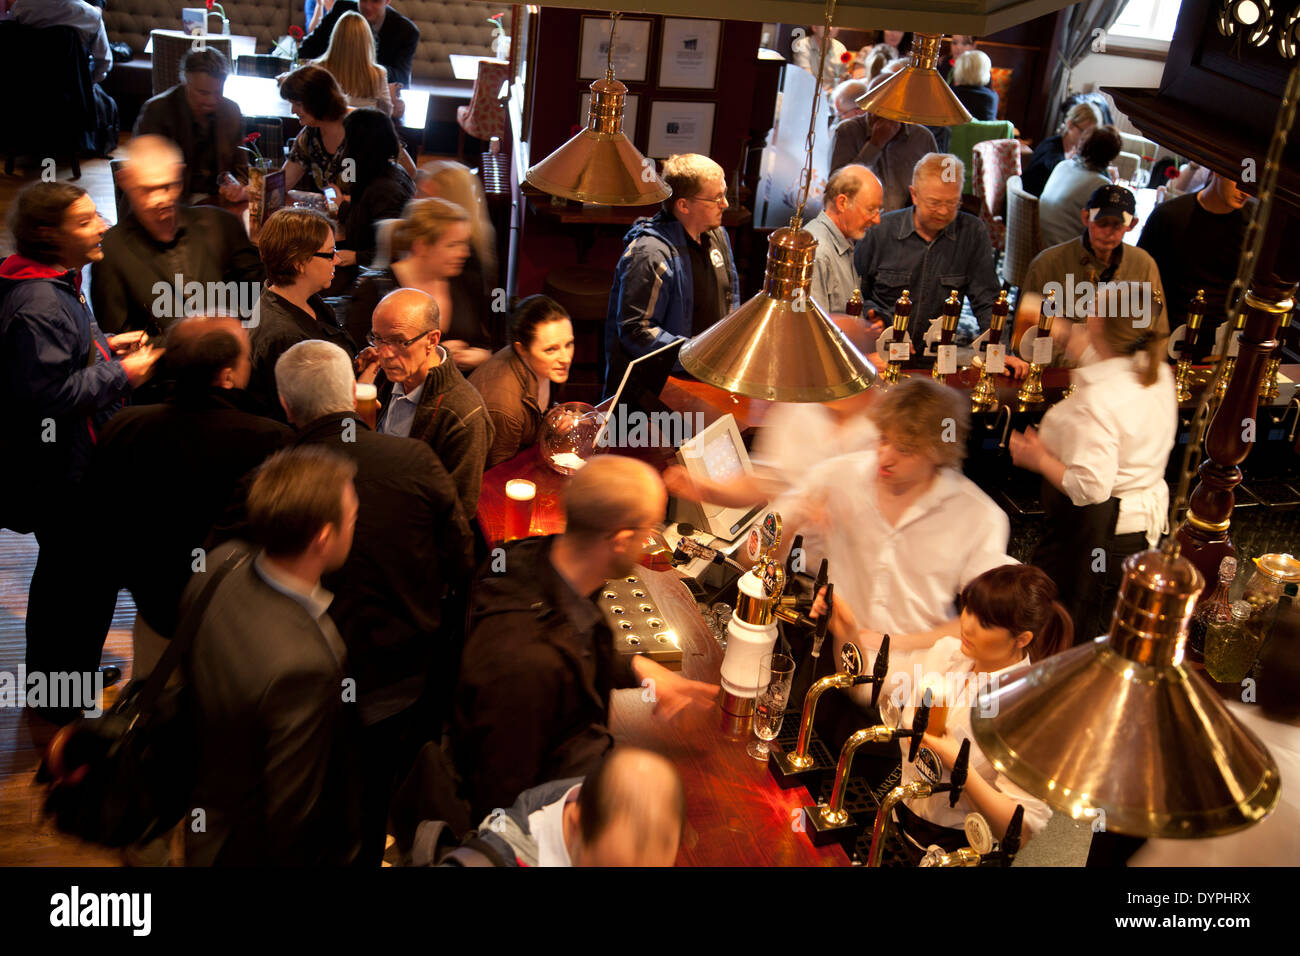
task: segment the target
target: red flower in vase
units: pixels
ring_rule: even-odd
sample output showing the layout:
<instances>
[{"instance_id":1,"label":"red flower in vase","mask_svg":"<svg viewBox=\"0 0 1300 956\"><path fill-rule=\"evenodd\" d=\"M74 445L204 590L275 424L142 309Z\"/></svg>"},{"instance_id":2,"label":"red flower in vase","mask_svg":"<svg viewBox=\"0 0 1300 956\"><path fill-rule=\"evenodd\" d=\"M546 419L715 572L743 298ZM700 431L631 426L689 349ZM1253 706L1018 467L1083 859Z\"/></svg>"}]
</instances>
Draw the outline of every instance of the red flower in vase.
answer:
<instances>
[{"instance_id":1,"label":"red flower in vase","mask_svg":"<svg viewBox=\"0 0 1300 956\"><path fill-rule=\"evenodd\" d=\"M213 9L214 4L214 0L206 0L206 8L210 13Z\"/></svg>"},{"instance_id":2,"label":"red flower in vase","mask_svg":"<svg viewBox=\"0 0 1300 956\"><path fill-rule=\"evenodd\" d=\"M261 136L260 132L255 131L248 134L243 140L243 144L247 145L255 143Z\"/></svg>"},{"instance_id":3,"label":"red flower in vase","mask_svg":"<svg viewBox=\"0 0 1300 956\"><path fill-rule=\"evenodd\" d=\"M305 36L304 31L302 28L296 25L291 25L289 28L289 36L296 42L301 41Z\"/></svg>"},{"instance_id":4,"label":"red flower in vase","mask_svg":"<svg viewBox=\"0 0 1300 956\"><path fill-rule=\"evenodd\" d=\"M841 55L840 59L842 63L847 64L851 63L853 58L852 54L847 51Z\"/></svg>"},{"instance_id":5,"label":"red flower in vase","mask_svg":"<svg viewBox=\"0 0 1300 956\"><path fill-rule=\"evenodd\" d=\"M1165 175L1166 179L1171 180L1177 178L1179 175L1179 170L1175 166L1171 166L1165 169Z\"/></svg>"}]
</instances>

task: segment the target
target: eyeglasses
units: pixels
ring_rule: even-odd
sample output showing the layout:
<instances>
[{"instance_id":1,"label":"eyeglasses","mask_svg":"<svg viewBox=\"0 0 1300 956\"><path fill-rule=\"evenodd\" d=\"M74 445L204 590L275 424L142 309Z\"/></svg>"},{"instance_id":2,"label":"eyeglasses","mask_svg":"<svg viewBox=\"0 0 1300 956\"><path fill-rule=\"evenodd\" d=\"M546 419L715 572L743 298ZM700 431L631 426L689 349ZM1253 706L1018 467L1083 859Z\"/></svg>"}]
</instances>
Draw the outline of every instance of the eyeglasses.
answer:
<instances>
[{"instance_id":1,"label":"eyeglasses","mask_svg":"<svg viewBox=\"0 0 1300 956\"><path fill-rule=\"evenodd\" d=\"M409 347L430 334L430 330L418 334L408 339L396 338L387 338L370 333L366 334L366 341L375 348L391 347L395 349L403 349Z\"/></svg>"},{"instance_id":2,"label":"eyeglasses","mask_svg":"<svg viewBox=\"0 0 1300 956\"><path fill-rule=\"evenodd\" d=\"M682 197L689 201L695 201L714 204L720 207L727 203L725 192L715 197Z\"/></svg>"},{"instance_id":3,"label":"eyeglasses","mask_svg":"<svg viewBox=\"0 0 1300 956\"><path fill-rule=\"evenodd\" d=\"M331 260L336 258L338 254L338 250L336 249L326 252L318 252L312 253L312 257Z\"/></svg>"},{"instance_id":4,"label":"eyeglasses","mask_svg":"<svg viewBox=\"0 0 1300 956\"><path fill-rule=\"evenodd\" d=\"M961 203L960 199L957 200L945 201L922 199L921 203L926 209L951 211L960 208Z\"/></svg>"}]
</instances>

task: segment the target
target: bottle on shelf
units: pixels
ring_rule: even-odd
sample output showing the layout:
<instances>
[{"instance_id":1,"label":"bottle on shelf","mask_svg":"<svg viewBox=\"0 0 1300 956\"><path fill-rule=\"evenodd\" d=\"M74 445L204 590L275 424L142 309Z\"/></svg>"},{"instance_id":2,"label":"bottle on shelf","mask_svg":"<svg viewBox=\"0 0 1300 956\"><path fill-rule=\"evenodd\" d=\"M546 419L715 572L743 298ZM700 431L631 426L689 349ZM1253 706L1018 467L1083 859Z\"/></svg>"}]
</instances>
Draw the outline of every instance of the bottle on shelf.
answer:
<instances>
[{"instance_id":1,"label":"bottle on shelf","mask_svg":"<svg viewBox=\"0 0 1300 956\"><path fill-rule=\"evenodd\" d=\"M1251 604L1243 600L1232 603L1230 620L1225 623L1216 623L1208 629L1205 638L1205 665L1207 674L1215 680L1224 683L1239 683L1249 674L1257 658L1262 642L1261 635L1251 626L1251 619L1254 612Z\"/></svg>"},{"instance_id":2,"label":"bottle on shelf","mask_svg":"<svg viewBox=\"0 0 1300 956\"><path fill-rule=\"evenodd\" d=\"M1227 556L1221 560L1218 572L1218 582L1210 596L1199 604L1190 623L1188 647L1190 657L1194 660L1203 660L1205 649L1204 641L1207 630L1211 625L1227 623L1231 619L1229 593L1237 572L1237 561L1235 557Z\"/></svg>"}]
</instances>

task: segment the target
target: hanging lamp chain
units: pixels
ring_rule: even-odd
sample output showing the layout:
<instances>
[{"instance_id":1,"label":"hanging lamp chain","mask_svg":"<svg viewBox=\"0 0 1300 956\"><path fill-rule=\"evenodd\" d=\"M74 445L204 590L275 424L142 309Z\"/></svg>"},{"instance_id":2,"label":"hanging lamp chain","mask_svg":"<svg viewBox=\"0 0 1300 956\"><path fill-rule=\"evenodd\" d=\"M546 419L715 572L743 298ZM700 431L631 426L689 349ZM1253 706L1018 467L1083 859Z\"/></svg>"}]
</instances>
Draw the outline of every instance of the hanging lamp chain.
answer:
<instances>
[{"instance_id":1,"label":"hanging lamp chain","mask_svg":"<svg viewBox=\"0 0 1300 956\"><path fill-rule=\"evenodd\" d=\"M825 74L827 51L831 44L830 36L836 0L827 0L824 17L824 33L820 45L820 54L817 73L815 77L815 87L808 132L805 145L805 162L800 174L799 201L790 223L791 228L796 230L801 229L804 209L810 192L813 167L813 152L822 88L822 78Z\"/></svg>"},{"instance_id":2,"label":"hanging lamp chain","mask_svg":"<svg viewBox=\"0 0 1300 956\"><path fill-rule=\"evenodd\" d=\"M607 80L612 80L614 77L613 58L614 40L618 19L622 16L621 12L612 12L610 14L611 24L609 41L607 51Z\"/></svg>"}]
</instances>

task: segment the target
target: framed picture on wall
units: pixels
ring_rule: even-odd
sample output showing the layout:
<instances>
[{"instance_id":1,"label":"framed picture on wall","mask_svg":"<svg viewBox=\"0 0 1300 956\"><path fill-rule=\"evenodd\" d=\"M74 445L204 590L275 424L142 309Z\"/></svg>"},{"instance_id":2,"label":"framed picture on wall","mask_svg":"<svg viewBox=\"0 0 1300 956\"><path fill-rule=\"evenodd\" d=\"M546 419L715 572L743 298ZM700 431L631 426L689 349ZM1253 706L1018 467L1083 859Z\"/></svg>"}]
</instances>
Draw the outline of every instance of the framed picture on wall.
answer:
<instances>
[{"instance_id":1,"label":"framed picture on wall","mask_svg":"<svg viewBox=\"0 0 1300 956\"><path fill-rule=\"evenodd\" d=\"M662 88L697 89L716 89L722 21L665 17L663 23L663 35L658 85Z\"/></svg>"},{"instance_id":2,"label":"framed picture on wall","mask_svg":"<svg viewBox=\"0 0 1300 956\"><path fill-rule=\"evenodd\" d=\"M716 104L711 102L687 102L655 101L651 107L647 154L652 158L661 159L677 153L697 153L708 156L711 149Z\"/></svg>"},{"instance_id":3,"label":"framed picture on wall","mask_svg":"<svg viewBox=\"0 0 1300 956\"><path fill-rule=\"evenodd\" d=\"M636 125L638 113L638 104L639 96L635 94L628 94L625 98L622 130L629 140L636 141ZM589 123L589 114L592 97L591 92L584 92L581 97L581 101L579 117L579 126L586 127Z\"/></svg>"},{"instance_id":4,"label":"framed picture on wall","mask_svg":"<svg viewBox=\"0 0 1300 956\"><path fill-rule=\"evenodd\" d=\"M620 18L614 36L614 48L613 65L616 77L623 82L645 82L647 78L652 20ZM582 17L580 54L579 79L595 79L604 77L608 58L611 19L599 17Z\"/></svg>"}]
</instances>

